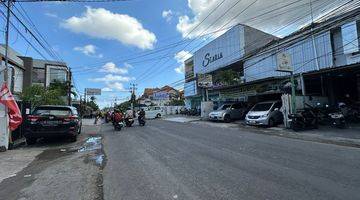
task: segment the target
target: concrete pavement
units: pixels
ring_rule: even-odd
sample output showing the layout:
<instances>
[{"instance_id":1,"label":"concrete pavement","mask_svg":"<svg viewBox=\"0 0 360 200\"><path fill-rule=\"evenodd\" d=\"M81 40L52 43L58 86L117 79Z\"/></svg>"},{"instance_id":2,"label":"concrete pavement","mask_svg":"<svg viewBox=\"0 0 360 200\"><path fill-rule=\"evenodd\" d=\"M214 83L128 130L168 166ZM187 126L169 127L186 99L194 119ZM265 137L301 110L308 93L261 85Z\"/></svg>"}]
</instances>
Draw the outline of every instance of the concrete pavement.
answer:
<instances>
[{"instance_id":1,"label":"concrete pavement","mask_svg":"<svg viewBox=\"0 0 360 200\"><path fill-rule=\"evenodd\" d=\"M146 127L137 127L127 128L117 133L113 132L112 127L107 125L103 126L102 133L105 137L104 144L107 160L107 164L103 171L104 183L104 199L115 199L207 199L317 199L358 199L358 193L360 186L360 149L278 137L259 134L252 134L249 129L241 131L234 129L210 127L188 123L178 123L159 120L148 120Z\"/></svg>"},{"instance_id":2,"label":"concrete pavement","mask_svg":"<svg viewBox=\"0 0 360 200\"><path fill-rule=\"evenodd\" d=\"M71 143L65 139L61 139L46 141L40 141L35 145L22 147L15 150L10 150L0 154L0 199L9 200L61 200L78 199L87 200L102 199L102 175L101 170L104 164L104 155L102 152L101 138L97 134L100 130L101 126L87 125L92 123L90 121L84 120L83 132L78 138L77 143Z\"/></svg>"}]
</instances>

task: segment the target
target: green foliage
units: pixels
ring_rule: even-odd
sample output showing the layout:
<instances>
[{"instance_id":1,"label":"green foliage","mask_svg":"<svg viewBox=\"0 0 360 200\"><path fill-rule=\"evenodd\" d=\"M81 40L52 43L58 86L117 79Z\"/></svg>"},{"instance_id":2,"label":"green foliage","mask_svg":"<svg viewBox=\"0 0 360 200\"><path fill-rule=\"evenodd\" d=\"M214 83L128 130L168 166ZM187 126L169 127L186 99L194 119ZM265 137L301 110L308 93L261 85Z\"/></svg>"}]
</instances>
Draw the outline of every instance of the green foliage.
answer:
<instances>
[{"instance_id":1,"label":"green foliage","mask_svg":"<svg viewBox=\"0 0 360 200\"><path fill-rule=\"evenodd\" d=\"M87 101L86 106L87 106L94 110L95 111L99 110L99 106L97 105L95 101L92 100L88 102Z\"/></svg>"},{"instance_id":2,"label":"green foliage","mask_svg":"<svg viewBox=\"0 0 360 200\"><path fill-rule=\"evenodd\" d=\"M216 76L217 82L221 83L225 85L232 85L237 83L239 78L237 72L236 72L232 70L223 70L225 71L220 71Z\"/></svg>"},{"instance_id":3,"label":"green foliage","mask_svg":"<svg viewBox=\"0 0 360 200\"><path fill-rule=\"evenodd\" d=\"M31 102L32 106L47 105L65 105L66 103L66 99L65 99L62 91L58 89L54 88L45 88L42 86L38 85L35 85L25 88L21 95L21 99L24 101Z\"/></svg>"}]
</instances>

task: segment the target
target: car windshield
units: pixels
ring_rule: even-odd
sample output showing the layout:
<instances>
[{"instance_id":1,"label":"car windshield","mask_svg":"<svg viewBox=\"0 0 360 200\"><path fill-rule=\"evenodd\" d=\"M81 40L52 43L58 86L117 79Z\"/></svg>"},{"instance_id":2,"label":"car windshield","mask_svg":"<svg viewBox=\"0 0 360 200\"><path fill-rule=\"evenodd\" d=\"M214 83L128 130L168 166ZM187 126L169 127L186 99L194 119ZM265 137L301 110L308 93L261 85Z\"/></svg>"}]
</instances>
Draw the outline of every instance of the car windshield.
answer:
<instances>
[{"instance_id":1,"label":"car windshield","mask_svg":"<svg viewBox=\"0 0 360 200\"><path fill-rule=\"evenodd\" d=\"M35 110L33 114L36 115L49 115L62 116L66 116L71 115L71 110L66 108L39 108Z\"/></svg>"},{"instance_id":2,"label":"car windshield","mask_svg":"<svg viewBox=\"0 0 360 200\"><path fill-rule=\"evenodd\" d=\"M220 110L225 110L231 107L231 105L230 104L226 104L221 106L217 109Z\"/></svg>"},{"instance_id":3,"label":"car windshield","mask_svg":"<svg viewBox=\"0 0 360 200\"><path fill-rule=\"evenodd\" d=\"M258 103L260 104L256 104L252 109L252 111L266 111L270 110L270 109L273 104L274 103Z\"/></svg>"}]
</instances>

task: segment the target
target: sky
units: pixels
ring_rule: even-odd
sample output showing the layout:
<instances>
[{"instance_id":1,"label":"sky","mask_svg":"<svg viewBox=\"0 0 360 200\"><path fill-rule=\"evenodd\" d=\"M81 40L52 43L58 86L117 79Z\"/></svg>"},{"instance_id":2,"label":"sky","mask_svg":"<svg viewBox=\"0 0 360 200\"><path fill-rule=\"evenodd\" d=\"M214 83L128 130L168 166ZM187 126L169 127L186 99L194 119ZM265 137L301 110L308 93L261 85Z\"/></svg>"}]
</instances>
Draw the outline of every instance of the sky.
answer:
<instances>
[{"instance_id":1,"label":"sky","mask_svg":"<svg viewBox=\"0 0 360 200\"><path fill-rule=\"evenodd\" d=\"M342 4L346 0L312 0L311 8L308 0L185 0L129 0L131 1L97 3L91 2L16 2L12 11L30 27L32 27L21 15L19 11L24 15L23 9L53 50L72 69L75 87L82 94L85 88L102 88L102 95L97 97L98 104L102 107L111 105L115 99L119 102L126 100L130 97L129 89L131 83L137 84L137 96L141 95L145 87L161 87L165 85L170 85L182 88L182 83L178 84L180 80L184 78L184 70L183 61L190 57L195 51L205 44L223 33L237 23L242 23L280 37L284 36L296 30L310 22L312 9L314 19ZM35 48L31 47L13 27L10 36L10 46L23 55L41 59L45 58L52 60L57 59L47 53L16 20L12 17L13 24ZM0 18L0 24L4 28L4 19ZM3 4L0 10L5 11ZM4 41L3 33L0 40ZM40 55L35 49L41 52Z\"/></svg>"}]
</instances>

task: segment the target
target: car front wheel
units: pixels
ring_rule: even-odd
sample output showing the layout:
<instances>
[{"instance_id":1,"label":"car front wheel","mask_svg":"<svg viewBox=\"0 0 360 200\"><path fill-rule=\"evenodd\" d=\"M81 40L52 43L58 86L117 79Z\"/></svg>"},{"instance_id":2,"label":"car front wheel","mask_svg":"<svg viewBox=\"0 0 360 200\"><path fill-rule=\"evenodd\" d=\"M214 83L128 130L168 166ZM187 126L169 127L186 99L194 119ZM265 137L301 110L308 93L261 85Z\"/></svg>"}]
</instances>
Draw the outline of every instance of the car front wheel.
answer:
<instances>
[{"instance_id":1,"label":"car front wheel","mask_svg":"<svg viewBox=\"0 0 360 200\"><path fill-rule=\"evenodd\" d=\"M229 115L225 115L224 118L224 122L229 123L231 122L231 119Z\"/></svg>"}]
</instances>

